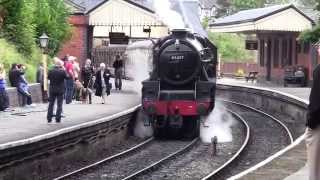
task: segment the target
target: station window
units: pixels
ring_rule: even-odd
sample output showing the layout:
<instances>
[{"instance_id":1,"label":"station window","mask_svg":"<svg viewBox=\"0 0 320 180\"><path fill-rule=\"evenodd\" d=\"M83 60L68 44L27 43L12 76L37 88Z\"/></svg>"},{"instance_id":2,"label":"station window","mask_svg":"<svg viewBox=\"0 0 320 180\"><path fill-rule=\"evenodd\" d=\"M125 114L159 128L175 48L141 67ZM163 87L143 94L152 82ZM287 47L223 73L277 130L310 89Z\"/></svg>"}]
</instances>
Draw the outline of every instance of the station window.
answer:
<instances>
[{"instance_id":1,"label":"station window","mask_svg":"<svg viewBox=\"0 0 320 180\"><path fill-rule=\"evenodd\" d=\"M274 61L274 66L275 68L279 67L279 41L277 38L274 43L274 59L273 57Z\"/></svg>"}]
</instances>

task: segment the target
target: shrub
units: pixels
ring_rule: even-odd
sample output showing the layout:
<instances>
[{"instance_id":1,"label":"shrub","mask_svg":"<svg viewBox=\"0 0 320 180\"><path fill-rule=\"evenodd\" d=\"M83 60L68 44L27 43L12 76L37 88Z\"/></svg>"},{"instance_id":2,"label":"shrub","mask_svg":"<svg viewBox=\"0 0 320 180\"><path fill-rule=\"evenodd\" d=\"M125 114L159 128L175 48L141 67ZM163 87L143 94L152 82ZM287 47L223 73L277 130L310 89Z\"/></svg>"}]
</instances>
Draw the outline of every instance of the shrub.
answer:
<instances>
[{"instance_id":1,"label":"shrub","mask_svg":"<svg viewBox=\"0 0 320 180\"><path fill-rule=\"evenodd\" d=\"M245 49L245 40L244 36L239 35L235 34L221 33L209 33L209 39L218 47L218 51L221 56L222 60L225 62L246 62L251 61L254 59L254 55L249 51Z\"/></svg>"},{"instance_id":2,"label":"shrub","mask_svg":"<svg viewBox=\"0 0 320 180\"><path fill-rule=\"evenodd\" d=\"M26 57L19 53L13 44L8 43L5 39L0 39L0 63L3 63L7 72L8 72L11 66L11 64L16 63L21 64L25 64L27 68L26 73L26 77L29 82L35 82L35 80L37 65L40 61L41 58L39 50L35 49L32 50L32 53L29 58Z\"/></svg>"}]
</instances>

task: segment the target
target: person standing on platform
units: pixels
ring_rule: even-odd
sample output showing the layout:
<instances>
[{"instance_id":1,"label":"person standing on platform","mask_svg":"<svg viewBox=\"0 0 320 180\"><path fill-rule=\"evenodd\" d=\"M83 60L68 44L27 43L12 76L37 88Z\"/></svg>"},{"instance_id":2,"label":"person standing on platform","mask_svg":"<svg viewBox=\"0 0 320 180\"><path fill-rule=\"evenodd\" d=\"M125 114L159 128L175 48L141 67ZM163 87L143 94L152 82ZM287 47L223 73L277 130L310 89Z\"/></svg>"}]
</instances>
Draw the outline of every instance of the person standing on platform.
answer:
<instances>
[{"instance_id":1,"label":"person standing on platform","mask_svg":"<svg viewBox=\"0 0 320 180\"><path fill-rule=\"evenodd\" d=\"M63 65L63 61L57 58L55 58L55 66L49 71L48 76L48 80L50 81L49 94L49 103L47 115L47 119L48 123L52 122L54 104L57 99L57 106L55 118L56 118L56 122L59 123L61 122L61 116L63 109L63 97L65 90L65 85L64 81L69 78L68 77Z\"/></svg>"},{"instance_id":2,"label":"person standing on platform","mask_svg":"<svg viewBox=\"0 0 320 180\"><path fill-rule=\"evenodd\" d=\"M92 104L92 91L91 91L93 83L92 80L93 82L93 76L95 75L94 72L94 67L90 64L92 64L90 59L87 59L85 63L85 65L86 66L82 67L81 71L81 75L83 82L83 86L88 90L89 94L88 93L89 99L89 104Z\"/></svg>"},{"instance_id":3,"label":"person standing on platform","mask_svg":"<svg viewBox=\"0 0 320 180\"><path fill-rule=\"evenodd\" d=\"M115 88L121 90L122 88L122 82L123 66L123 61L121 60L119 55L117 55L116 58L115 63L114 61L113 66L115 73Z\"/></svg>"},{"instance_id":4,"label":"person standing on platform","mask_svg":"<svg viewBox=\"0 0 320 180\"><path fill-rule=\"evenodd\" d=\"M65 61L64 66L66 71L68 75L68 77L65 81L65 88L66 88L65 92L65 96L66 104L70 104L72 101L74 90L74 72L73 63L75 59L75 57L71 56L69 56L67 61Z\"/></svg>"},{"instance_id":5,"label":"person standing on platform","mask_svg":"<svg viewBox=\"0 0 320 180\"><path fill-rule=\"evenodd\" d=\"M94 85L94 89L95 87L96 91L95 95L101 97L102 99L102 104L105 104L106 102L106 96L110 95L110 91L111 89L109 81L111 76L110 71L107 69L105 64L101 62L99 71L97 71L96 75L96 79Z\"/></svg>"},{"instance_id":6,"label":"person standing on platform","mask_svg":"<svg viewBox=\"0 0 320 180\"><path fill-rule=\"evenodd\" d=\"M44 69L42 63L40 63L37 70L36 75L36 82L40 84L41 88L42 96L42 101L45 102L47 101L47 98L45 94L46 92L44 90Z\"/></svg>"},{"instance_id":7,"label":"person standing on platform","mask_svg":"<svg viewBox=\"0 0 320 180\"><path fill-rule=\"evenodd\" d=\"M306 136L307 154L309 173L309 180L319 180L320 178L320 64L319 66L318 64L313 73L313 85L311 89L311 93L309 99L309 103L307 117L307 121L306 126L307 124Z\"/></svg>"},{"instance_id":8,"label":"person standing on platform","mask_svg":"<svg viewBox=\"0 0 320 180\"><path fill-rule=\"evenodd\" d=\"M6 90L6 76L4 66L3 64L0 64L0 111L7 111L9 107L9 99L8 94Z\"/></svg>"}]
</instances>

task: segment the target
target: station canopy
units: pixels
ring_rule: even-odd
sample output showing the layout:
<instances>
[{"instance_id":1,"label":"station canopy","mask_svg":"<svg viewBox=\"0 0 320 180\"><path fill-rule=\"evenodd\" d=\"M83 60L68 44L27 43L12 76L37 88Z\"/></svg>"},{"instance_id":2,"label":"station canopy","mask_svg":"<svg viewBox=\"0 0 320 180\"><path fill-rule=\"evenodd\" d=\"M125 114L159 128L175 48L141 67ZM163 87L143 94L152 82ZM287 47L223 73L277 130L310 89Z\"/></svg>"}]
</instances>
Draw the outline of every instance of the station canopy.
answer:
<instances>
[{"instance_id":1,"label":"station canopy","mask_svg":"<svg viewBox=\"0 0 320 180\"><path fill-rule=\"evenodd\" d=\"M221 18L220 18L209 24L210 30L212 32L217 32L236 33L240 32L245 33L256 33L260 31L271 31L294 32L301 32L308 29L311 29L315 22L309 17L293 5L289 4L287 5L279 5L262 8L241 11L235 14Z\"/></svg>"},{"instance_id":2,"label":"station canopy","mask_svg":"<svg viewBox=\"0 0 320 180\"><path fill-rule=\"evenodd\" d=\"M89 25L98 26L165 26L157 17L155 13L152 9L129 0L106 0L101 2L93 8L86 13L89 15Z\"/></svg>"}]
</instances>

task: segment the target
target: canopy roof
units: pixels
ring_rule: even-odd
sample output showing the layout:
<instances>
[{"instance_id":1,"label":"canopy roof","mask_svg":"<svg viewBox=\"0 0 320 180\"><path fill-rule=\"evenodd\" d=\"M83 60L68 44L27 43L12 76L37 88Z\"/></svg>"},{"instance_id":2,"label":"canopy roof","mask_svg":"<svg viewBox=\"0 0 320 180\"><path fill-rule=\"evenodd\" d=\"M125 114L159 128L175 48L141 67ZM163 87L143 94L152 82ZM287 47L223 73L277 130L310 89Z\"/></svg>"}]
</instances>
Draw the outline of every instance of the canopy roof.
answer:
<instances>
[{"instance_id":1,"label":"canopy roof","mask_svg":"<svg viewBox=\"0 0 320 180\"><path fill-rule=\"evenodd\" d=\"M225 17L217 19L216 21L209 24L211 31L216 32L244 32L267 31L283 31L300 32L313 27L314 21L309 17L301 11L291 4L286 5L279 5L263 8L253 9L249 10L241 11L235 14Z\"/></svg>"},{"instance_id":2,"label":"canopy roof","mask_svg":"<svg viewBox=\"0 0 320 180\"><path fill-rule=\"evenodd\" d=\"M157 17L154 11L142 5L129 0L104 0L94 7L90 9L87 13L89 17L89 25L102 26L165 26Z\"/></svg>"}]
</instances>

